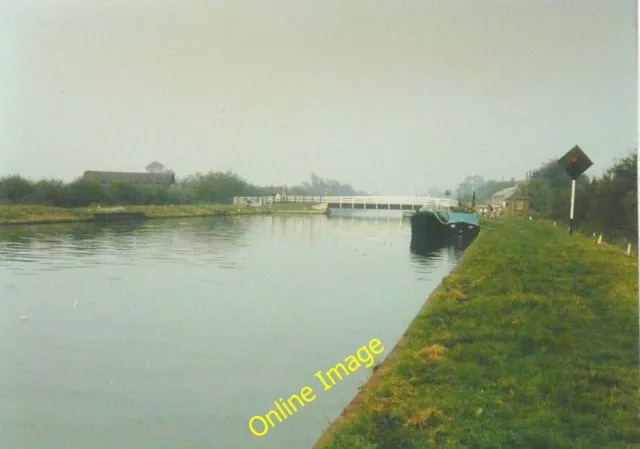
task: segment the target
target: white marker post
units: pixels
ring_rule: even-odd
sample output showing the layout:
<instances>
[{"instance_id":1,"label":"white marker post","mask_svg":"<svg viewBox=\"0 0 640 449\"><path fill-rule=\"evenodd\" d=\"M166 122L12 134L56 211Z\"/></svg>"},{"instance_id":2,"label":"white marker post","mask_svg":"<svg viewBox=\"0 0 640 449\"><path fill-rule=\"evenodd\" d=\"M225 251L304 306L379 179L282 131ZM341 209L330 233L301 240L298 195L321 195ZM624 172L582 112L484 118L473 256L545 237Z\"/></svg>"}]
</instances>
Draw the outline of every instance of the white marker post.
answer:
<instances>
[{"instance_id":1,"label":"white marker post","mask_svg":"<svg viewBox=\"0 0 640 449\"><path fill-rule=\"evenodd\" d=\"M573 232L574 209L575 201L575 194L576 180L574 179L572 180L571 197L570 211L569 230L569 235L571 236Z\"/></svg>"}]
</instances>

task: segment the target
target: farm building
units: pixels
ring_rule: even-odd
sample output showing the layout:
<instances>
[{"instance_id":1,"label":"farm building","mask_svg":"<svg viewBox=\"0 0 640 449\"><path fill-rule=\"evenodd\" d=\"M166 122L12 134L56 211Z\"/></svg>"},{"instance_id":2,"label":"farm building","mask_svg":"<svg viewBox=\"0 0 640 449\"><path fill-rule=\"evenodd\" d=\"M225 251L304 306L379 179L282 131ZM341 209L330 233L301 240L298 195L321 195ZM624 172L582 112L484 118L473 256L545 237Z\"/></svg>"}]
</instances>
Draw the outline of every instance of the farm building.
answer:
<instances>
[{"instance_id":1,"label":"farm building","mask_svg":"<svg viewBox=\"0 0 640 449\"><path fill-rule=\"evenodd\" d=\"M497 192L491 197L491 205L494 210L498 210L500 215L509 217L526 215L529 211L529 198L518 194L519 183L513 186Z\"/></svg>"}]
</instances>

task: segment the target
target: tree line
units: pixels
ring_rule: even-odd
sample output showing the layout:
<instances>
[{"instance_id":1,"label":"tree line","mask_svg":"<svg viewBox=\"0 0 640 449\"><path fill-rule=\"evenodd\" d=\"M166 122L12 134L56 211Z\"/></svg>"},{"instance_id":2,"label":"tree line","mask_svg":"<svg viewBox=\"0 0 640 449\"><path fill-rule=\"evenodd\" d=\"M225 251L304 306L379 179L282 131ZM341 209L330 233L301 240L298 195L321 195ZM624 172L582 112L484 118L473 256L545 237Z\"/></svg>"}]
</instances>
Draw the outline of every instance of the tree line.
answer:
<instances>
[{"instance_id":1,"label":"tree line","mask_svg":"<svg viewBox=\"0 0 640 449\"><path fill-rule=\"evenodd\" d=\"M576 180L576 191L574 213L574 221L576 229L589 233L602 233L605 238L611 241L622 240L632 242L637 248L638 232L637 148L632 154L614 163L602 176L589 178L585 173ZM526 195L530 198L530 207L535 215L568 224L571 191L571 179L557 161L553 160L546 163L536 170L532 171L529 182L521 184L520 193Z\"/></svg>"},{"instance_id":2,"label":"tree line","mask_svg":"<svg viewBox=\"0 0 640 449\"><path fill-rule=\"evenodd\" d=\"M235 196L267 196L284 193L291 195L319 196L327 194L338 195L366 195L366 192L357 191L350 185L323 178L312 172L310 181L298 185L287 187L271 185L261 186L250 183L232 171L203 173L197 173L178 180L171 186L145 185L118 182L107 185L78 178L70 182L51 179L32 181L18 175L13 175L0 178L0 203L9 204L35 204L59 207L86 207L92 205L137 205L200 204L204 203L231 204ZM161 164L155 162L147 166L147 171L153 173L167 172Z\"/></svg>"},{"instance_id":3,"label":"tree line","mask_svg":"<svg viewBox=\"0 0 640 449\"><path fill-rule=\"evenodd\" d=\"M637 214L638 201L637 196L637 149L628 156L617 161L600 177L589 177L588 172L576 179L576 194L574 212L574 224L576 229L589 233L602 233L604 238L610 241L628 241L637 246L638 225ZM549 160L537 169L529 172L526 181L506 180L486 180L480 175L467 176L457 187L457 198L464 203L471 203L473 190L476 194L476 204L489 203L492 195L503 189L519 184L518 194L529 197L531 215L567 224L569 217L571 179L561 165L555 160Z\"/></svg>"}]
</instances>

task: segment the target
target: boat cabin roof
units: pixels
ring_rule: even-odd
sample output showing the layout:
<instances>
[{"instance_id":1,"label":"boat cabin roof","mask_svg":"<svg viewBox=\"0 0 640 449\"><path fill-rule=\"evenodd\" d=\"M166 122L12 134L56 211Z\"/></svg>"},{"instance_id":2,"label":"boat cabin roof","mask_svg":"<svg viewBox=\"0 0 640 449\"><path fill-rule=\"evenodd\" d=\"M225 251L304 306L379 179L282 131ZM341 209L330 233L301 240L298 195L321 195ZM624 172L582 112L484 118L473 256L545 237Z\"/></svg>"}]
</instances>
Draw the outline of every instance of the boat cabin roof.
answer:
<instances>
[{"instance_id":1,"label":"boat cabin roof","mask_svg":"<svg viewBox=\"0 0 640 449\"><path fill-rule=\"evenodd\" d=\"M467 223L477 225L479 225L478 215L474 213L454 212L439 212L442 218L449 223Z\"/></svg>"}]
</instances>

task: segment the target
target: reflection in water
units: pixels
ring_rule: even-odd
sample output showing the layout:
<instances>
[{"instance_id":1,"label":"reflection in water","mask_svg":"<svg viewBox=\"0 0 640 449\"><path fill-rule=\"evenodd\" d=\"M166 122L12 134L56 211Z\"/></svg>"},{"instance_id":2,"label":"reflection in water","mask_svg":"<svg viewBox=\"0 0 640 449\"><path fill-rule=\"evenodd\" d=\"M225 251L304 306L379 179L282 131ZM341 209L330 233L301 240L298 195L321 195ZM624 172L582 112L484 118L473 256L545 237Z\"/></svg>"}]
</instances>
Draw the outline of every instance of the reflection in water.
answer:
<instances>
[{"instance_id":1,"label":"reflection in water","mask_svg":"<svg viewBox=\"0 0 640 449\"><path fill-rule=\"evenodd\" d=\"M347 222L354 223L361 222L373 224L379 224L384 223L401 227L409 222L406 220L397 217L367 216L329 216L328 219L333 221L340 222Z\"/></svg>"},{"instance_id":2,"label":"reflection in water","mask_svg":"<svg viewBox=\"0 0 640 449\"><path fill-rule=\"evenodd\" d=\"M230 253L243 246L241 239L248 228L238 222L235 217L207 218L156 220L139 223L87 223L0 228L0 267L6 266L15 273L25 275L34 274L41 270L54 270L115 264L120 265L135 265L142 259L157 261L182 259L185 264L194 265L215 261L223 268L234 264L229 260ZM12 262L39 262L32 267L16 264ZM126 258L112 256L126 252Z\"/></svg>"},{"instance_id":3,"label":"reflection in water","mask_svg":"<svg viewBox=\"0 0 640 449\"><path fill-rule=\"evenodd\" d=\"M443 267L448 271L454 268L462 254L463 250L450 246L440 246L442 247L425 249L410 252L410 257L421 280L431 280L438 276L442 274L438 269Z\"/></svg>"},{"instance_id":4,"label":"reflection in water","mask_svg":"<svg viewBox=\"0 0 640 449\"><path fill-rule=\"evenodd\" d=\"M418 235L411 235L410 248L412 253L427 255L442 248L454 248L462 253L473 241L475 237L464 235L453 235L440 241L433 241L426 236Z\"/></svg>"},{"instance_id":5,"label":"reflection in water","mask_svg":"<svg viewBox=\"0 0 640 449\"><path fill-rule=\"evenodd\" d=\"M427 273L440 261L445 260L448 266L452 269L457 263L464 252L469 246L473 242L473 238L467 238L456 236L454 238L444 241L429 244L422 240L411 238L410 249L411 257L415 264L423 266Z\"/></svg>"},{"instance_id":6,"label":"reflection in water","mask_svg":"<svg viewBox=\"0 0 640 449\"><path fill-rule=\"evenodd\" d=\"M355 231L364 236L366 241L387 246L393 243L379 234L383 230L390 235L395 235L399 234L410 239L410 259L415 272L421 281L436 281L446 274L443 270L450 271L457 263L459 259L471 241L457 238L449 242L441 242L436 246L416 245L411 236L411 229L409 220L396 217L337 216L328 216L328 222L336 225L337 232L346 235ZM373 236L377 234L378 238Z\"/></svg>"}]
</instances>

